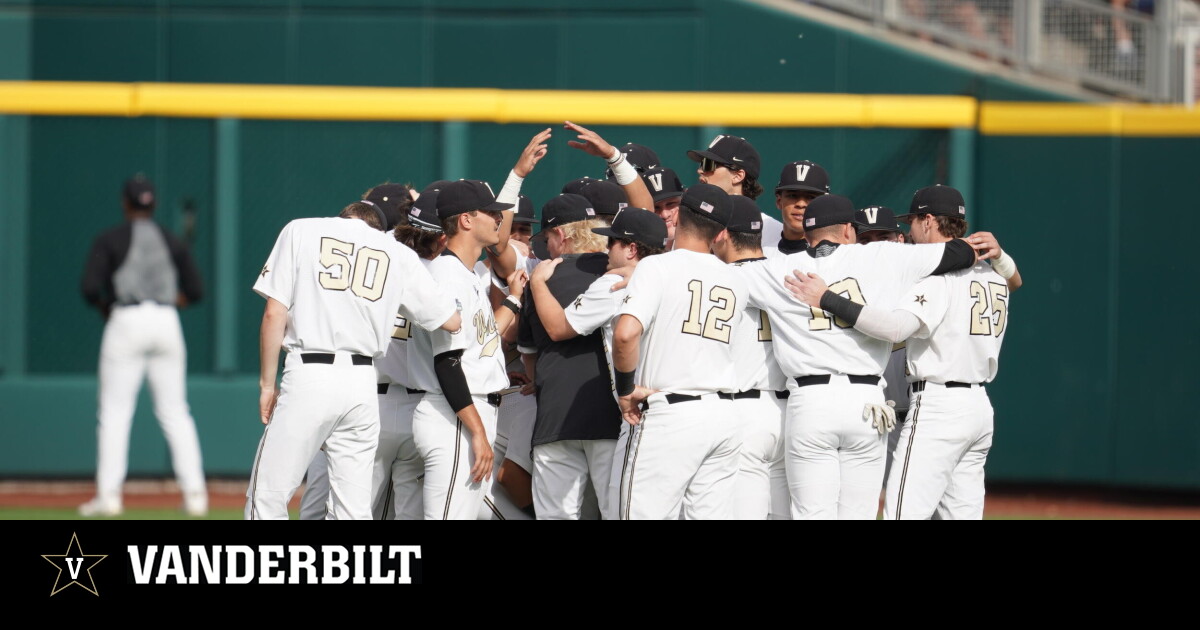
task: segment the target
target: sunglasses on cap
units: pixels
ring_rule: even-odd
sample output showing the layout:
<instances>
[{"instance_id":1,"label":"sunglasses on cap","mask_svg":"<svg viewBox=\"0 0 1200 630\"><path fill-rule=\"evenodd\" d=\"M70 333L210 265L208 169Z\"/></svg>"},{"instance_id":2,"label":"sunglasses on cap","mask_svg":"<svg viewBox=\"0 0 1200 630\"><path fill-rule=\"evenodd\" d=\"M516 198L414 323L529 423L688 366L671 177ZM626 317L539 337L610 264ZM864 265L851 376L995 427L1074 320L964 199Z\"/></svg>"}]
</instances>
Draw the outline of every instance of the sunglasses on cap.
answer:
<instances>
[{"instance_id":1,"label":"sunglasses on cap","mask_svg":"<svg viewBox=\"0 0 1200 630\"><path fill-rule=\"evenodd\" d=\"M727 168L734 170L732 166L728 164L715 161L710 158L702 158L700 164L700 169L704 172L712 172L721 167Z\"/></svg>"}]
</instances>

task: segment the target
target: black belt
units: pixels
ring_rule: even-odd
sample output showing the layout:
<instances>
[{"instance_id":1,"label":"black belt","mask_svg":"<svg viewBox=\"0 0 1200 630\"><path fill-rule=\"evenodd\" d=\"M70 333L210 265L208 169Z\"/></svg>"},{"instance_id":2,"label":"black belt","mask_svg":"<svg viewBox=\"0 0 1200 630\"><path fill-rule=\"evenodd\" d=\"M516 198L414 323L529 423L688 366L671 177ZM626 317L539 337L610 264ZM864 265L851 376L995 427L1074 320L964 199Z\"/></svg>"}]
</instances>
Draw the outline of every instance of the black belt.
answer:
<instances>
[{"instance_id":1,"label":"black belt","mask_svg":"<svg viewBox=\"0 0 1200 630\"><path fill-rule=\"evenodd\" d=\"M667 393L665 397L667 404L673 404L685 402L689 402L702 400L702 396L698 395L685 395L681 394ZM719 392L717 395L720 399L729 400L733 400L739 395L730 393ZM644 410L648 408L649 404L649 400L643 400L639 407ZM744 398L750 396L743 396Z\"/></svg>"},{"instance_id":2,"label":"black belt","mask_svg":"<svg viewBox=\"0 0 1200 630\"><path fill-rule=\"evenodd\" d=\"M303 363L308 364L312 363L317 364L333 364L336 356L332 353L302 353L301 358ZM373 365L373 358L364 355L354 354L350 356L354 366L368 366Z\"/></svg>"},{"instance_id":3,"label":"black belt","mask_svg":"<svg viewBox=\"0 0 1200 630\"><path fill-rule=\"evenodd\" d=\"M761 397L761 392L757 389L752 389L741 392L733 393L732 397L734 400L749 399L757 399Z\"/></svg>"},{"instance_id":4,"label":"black belt","mask_svg":"<svg viewBox=\"0 0 1200 630\"><path fill-rule=\"evenodd\" d=\"M947 388L970 388L974 385L970 383L950 381L942 384ZM926 381L919 381L911 384L912 390L914 392L921 392L925 389Z\"/></svg>"},{"instance_id":5,"label":"black belt","mask_svg":"<svg viewBox=\"0 0 1200 630\"><path fill-rule=\"evenodd\" d=\"M379 395L386 395L390 388L390 383L379 383L377 386L377 390ZM414 395L427 393L423 390L409 388L405 387L406 393Z\"/></svg>"},{"instance_id":6,"label":"black belt","mask_svg":"<svg viewBox=\"0 0 1200 630\"><path fill-rule=\"evenodd\" d=\"M831 375L814 375L810 376L795 377L795 381L799 387L822 384L828 384L831 380ZM859 384L876 385L880 382L880 377L871 375L866 376L854 375L848 375L847 378L851 384Z\"/></svg>"},{"instance_id":7,"label":"black belt","mask_svg":"<svg viewBox=\"0 0 1200 630\"><path fill-rule=\"evenodd\" d=\"M789 398L790 394L790 390L783 390L779 391L775 391L774 394L777 399L785 400Z\"/></svg>"},{"instance_id":8,"label":"black belt","mask_svg":"<svg viewBox=\"0 0 1200 630\"><path fill-rule=\"evenodd\" d=\"M487 394L487 402L491 405L498 408L501 404L503 398L502 394L494 392Z\"/></svg>"}]
</instances>

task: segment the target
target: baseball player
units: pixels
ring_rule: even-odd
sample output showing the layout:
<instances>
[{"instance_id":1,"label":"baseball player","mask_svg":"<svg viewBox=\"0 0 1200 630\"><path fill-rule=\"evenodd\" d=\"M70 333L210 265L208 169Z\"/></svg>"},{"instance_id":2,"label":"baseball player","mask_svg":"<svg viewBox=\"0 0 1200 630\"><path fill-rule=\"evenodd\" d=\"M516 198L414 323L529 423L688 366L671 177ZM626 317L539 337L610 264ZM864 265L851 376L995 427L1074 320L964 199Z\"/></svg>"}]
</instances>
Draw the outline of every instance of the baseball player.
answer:
<instances>
[{"instance_id":1,"label":"baseball player","mask_svg":"<svg viewBox=\"0 0 1200 630\"><path fill-rule=\"evenodd\" d=\"M701 183L692 187L683 195L674 251L643 259L634 270L614 333L613 358L619 403L625 420L635 426L631 438L633 455L623 470L620 501L621 519L677 519L681 514L686 519L726 519L732 516L742 427L732 421L732 394L737 382L731 344L747 299L744 281L709 251L729 219L729 197L717 186Z\"/></svg>"},{"instance_id":2,"label":"baseball player","mask_svg":"<svg viewBox=\"0 0 1200 630\"><path fill-rule=\"evenodd\" d=\"M761 158L757 150L744 138L727 135L717 135L706 149L688 151L688 158L699 163L697 171L700 182L717 185L730 195L743 195L755 201L764 190L758 180L761 168ZM762 212L763 230L763 243L774 245L777 241L783 229L780 221Z\"/></svg>"},{"instance_id":3,"label":"baseball player","mask_svg":"<svg viewBox=\"0 0 1200 630\"><path fill-rule=\"evenodd\" d=\"M908 287L925 276L966 268L975 263L975 252L967 242L958 239L942 245L855 244L854 209L850 199L836 195L821 195L806 207L805 234L811 245L804 252L774 259L747 272L751 304L768 312L772 326L775 356L788 380L790 393L785 423L785 460L794 519L874 519L878 510L885 454L883 435L894 422L879 385L892 346L851 328L849 322L831 317L821 308L808 306L794 299L781 279L796 270L816 273L831 280L831 292L846 295L857 304L888 304L897 302Z\"/></svg>"},{"instance_id":4,"label":"baseball player","mask_svg":"<svg viewBox=\"0 0 1200 630\"><path fill-rule=\"evenodd\" d=\"M872 206L856 211L855 226L857 234L857 243L862 244L883 241L902 243L906 242L892 209L885 206ZM894 344L883 378L885 382L884 391L885 401L894 407L897 425L902 426L905 421L909 404L908 384L906 374L906 359L907 355L904 341ZM884 480L885 488L888 481L891 466L901 431L895 430L888 432Z\"/></svg>"},{"instance_id":5,"label":"baseball player","mask_svg":"<svg viewBox=\"0 0 1200 630\"><path fill-rule=\"evenodd\" d=\"M806 247L804 220L806 209L813 199L830 192L829 175L822 166L810 161L799 161L786 164L781 171L780 178L775 190L776 206L780 211L783 218L781 235L778 241L764 241L764 245L770 245L779 252L786 255L804 251Z\"/></svg>"},{"instance_id":6,"label":"baseball player","mask_svg":"<svg viewBox=\"0 0 1200 630\"><path fill-rule=\"evenodd\" d=\"M900 432L900 439L886 491L884 519L982 519L984 504L984 465L992 442L993 412L984 385L996 377L999 353L1008 324L1009 292L1022 284L1015 264L988 233L975 233L970 239L992 263L977 262L972 267L925 279L907 291L895 310L871 305L858 305L829 292L817 275L800 276L788 282L803 300L818 304L872 336L890 343L908 338L912 415ZM917 191L904 221L912 223L910 234L915 243L944 243L961 237L966 232L965 207L960 192L947 186L933 186Z\"/></svg>"},{"instance_id":7,"label":"baseball player","mask_svg":"<svg viewBox=\"0 0 1200 630\"><path fill-rule=\"evenodd\" d=\"M260 416L265 428L254 463L245 512L246 519L288 519L287 505L318 449L327 453L330 491L327 516L338 519L371 519L371 467L379 435L379 412L374 361L382 357L393 334L401 304L408 318L419 327L458 330L461 323L452 300L440 291L412 251L381 230L387 221L380 207L366 201L350 204L335 218L296 219L283 228L253 288L267 300L261 327ZM280 349L287 351L281 385L275 389Z\"/></svg>"},{"instance_id":8,"label":"baseball player","mask_svg":"<svg viewBox=\"0 0 1200 630\"><path fill-rule=\"evenodd\" d=\"M674 232L678 219L679 203L685 190L678 176L671 168L653 168L645 171L642 175L643 180L650 192L654 202L654 212L665 222L668 232L666 249L670 249L674 241Z\"/></svg>"},{"instance_id":9,"label":"baseball player","mask_svg":"<svg viewBox=\"0 0 1200 630\"><path fill-rule=\"evenodd\" d=\"M546 261L531 283L538 315L551 340L562 341L602 330L610 372L612 368L612 347L613 329L628 288L613 290L614 285L625 281L625 276L615 272L631 272L641 259L664 252L667 229L662 219L649 211L638 208L625 208L608 228L595 228L594 232L608 237L608 273L595 280L582 295L563 307L557 300L536 298L542 292L548 293L545 283L553 274L558 263L554 260ZM629 425L621 421L608 483L607 499L601 511L609 519L619 518L619 495L621 471L630 456Z\"/></svg>"},{"instance_id":10,"label":"baseball player","mask_svg":"<svg viewBox=\"0 0 1200 630\"><path fill-rule=\"evenodd\" d=\"M766 313L748 304L742 311L741 321L730 341L734 359L738 386L734 398L734 410L743 430L734 515L738 520L790 519L790 502L783 459L782 440L783 421L788 393L786 379L774 357L771 322ZM762 218L757 205L745 196L730 196L731 211L726 230L714 241L713 252L740 274L745 267L765 264L761 243Z\"/></svg>"},{"instance_id":11,"label":"baseball player","mask_svg":"<svg viewBox=\"0 0 1200 630\"><path fill-rule=\"evenodd\" d=\"M509 386L500 337L516 321L526 278L524 270L513 271L506 280L511 293L494 311L490 297L493 271L478 260L485 247L498 245L504 212L514 205L498 201L485 181L460 179L441 188L436 199L437 217L447 237L446 250L429 264L429 271L437 283L452 295L463 318L463 330L459 335L438 331L414 334L409 349L409 370L417 389L425 391L413 415L413 436L418 451L425 463L423 506L425 520L476 519L487 491L482 482L491 478L493 465L493 442L496 432L496 410L501 401L500 391Z\"/></svg>"},{"instance_id":12,"label":"baseball player","mask_svg":"<svg viewBox=\"0 0 1200 630\"><path fill-rule=\"evenodd\" d=\"M124 182L122 194L125 222L94 239L81 284L83 297L106 318L98 368L99 390L96 496L78 508L82 516L116 516L123 512L122 488L127 472L130 428L143 378L148 378L155 405L155 413L170 448L172 464L183 496L185 513L196 518L207 514L207 494L196 428L186 400L186 351L177 309L199 300L203 294L200 275L186 245L152 220L157 198L152 184L140 174Z\"/></svg>"}]
</instances>

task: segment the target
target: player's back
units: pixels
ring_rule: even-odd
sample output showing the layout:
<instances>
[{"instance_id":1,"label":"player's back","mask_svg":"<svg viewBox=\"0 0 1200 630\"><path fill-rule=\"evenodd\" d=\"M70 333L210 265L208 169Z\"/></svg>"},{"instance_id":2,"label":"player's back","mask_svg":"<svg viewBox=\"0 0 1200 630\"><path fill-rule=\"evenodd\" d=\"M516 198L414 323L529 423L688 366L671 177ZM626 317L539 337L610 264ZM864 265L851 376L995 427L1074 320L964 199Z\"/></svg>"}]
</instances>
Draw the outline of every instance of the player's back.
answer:
<instances>
[{"instance_id":1,"label":"player's back","mask_svg":"<svg viewBox=\"0 0 1200 630\"><path fill-rule=\"evenodd\" d=\"M1000 350L1007 327L1009 308L1009 290L1006 281L985 262L977 262L973 267L926 279L916 285L902 301L901 307L919 316L924 326L908 341L908 368L910 381L981 383L991 382L996 376Z\"/></svg>"},{"instance_id":2,"label":"player's back","mask_svg":"<svg viewBox=\"0 0 1200 630\"><path fill-rule=\"evenodd\" d=\"M621 314L632 314L643 323L644 332L641 345L637 381L640 385L672 393L695 395L716 392L735 392L738 386L730 343L746 302L745 282L716 256L684 250L675 251L649 257L639 263L631 279Z\"/></svg>"},{"instance_id":3,"label":"player's back","mask_svg":"<svg viewBox=\"0 0 1200 630\"><path fill-rule=\"evenodd\" d=\"M741 324L735 330L731 342L738 385L737 389L744 391L753 389L777 391L786 390L786 379L775 358L773 346L773 329L767 312L748 304L742 309ZM730 263L734 272L740 274L745 273L748 268L765 265L766 258Z\"/></svg>"},{"instance_id":4,"label":"player's back","mask_svg":"<svg viewBox=\"0 0 1200 630\"><path fill-rule=\"evenodd\" d=\"M318 352L347 352L372 356L379 356L385 351L403 295L404 271L419 267L415 253L397 242L388 234L372 228L359 219L335 218L300 219L290 222L281 233L271 260L264 268L255 289L266 296L285 302L289 319L284 345L289 351ZM267 280L271 288L259 287Z\"/></svg>"},{"instance_id":5,"label":"player's back","mask_svg":"<svg viewBox=\"0 0 1200 630\"><path fill-rule=\"evenodd\" d=\"M908 245L885 243L833 245L824 242L818 247L780 259L768 260L766 271L755 274L756 301L769 303L776 356L785 374L799 376L828 374L881 375L886 367L892 344L868 336L852 328L849 322L830 316L819 308L804 305L789 294L782 280L794 270L815 273L823 279L831 291L857 303L890 308L894 307L907 286L935 270L945 247L938 245Z\"/></svg>"}]
</instances>

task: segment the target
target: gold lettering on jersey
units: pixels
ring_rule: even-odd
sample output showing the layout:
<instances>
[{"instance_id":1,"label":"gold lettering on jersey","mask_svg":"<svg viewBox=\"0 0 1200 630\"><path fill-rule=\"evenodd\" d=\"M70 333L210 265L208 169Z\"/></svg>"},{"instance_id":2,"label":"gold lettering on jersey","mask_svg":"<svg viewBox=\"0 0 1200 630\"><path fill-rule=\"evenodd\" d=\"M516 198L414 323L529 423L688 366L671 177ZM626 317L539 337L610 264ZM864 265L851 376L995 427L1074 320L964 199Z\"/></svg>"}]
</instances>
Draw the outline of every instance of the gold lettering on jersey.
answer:
<instances>
[{"instance_id":1,"label":"gold lettering on jersey","mask_svg":"<svg viewBox=\"0 0 1200 630\"><path fill-rule=\"evenodd\" d=\"M495 320L491 312L486 312L481 308L473 317L473 324L476 330L476 341L481 347L480 358L494 356L500 344L500 338Z\"/></svg>"},{"instance_id":2,"label":"gold lettering on jersey","mask_svg":"<svg viewBox=\"0 0 1200 630\"><path fill-rule=\"evenodd\" d=\"M828 286L828 290L840 295L857 304L867 305L858 281L854 278L846 278ZM819 331L832 330L831 321L827 313L818 307L811 307L811 314L812 318L809 325L810 331ZM843 329L852 327L850 323L839 317L835 317L832 323Z\"/></svg>"},{"instance_id":3,"label":"gold lettering on jersey","mask_svg":"<svg viewBox=\"0 0 1200 630\"><path fill-rule=\"evenodd\" d=\"M725 343L729 342L731 330L729 322L737 312L737 302L735 293L727 287L715 286L708 291L708 300L716 304L709 308L701 322L701 308L704 292L703 283L699 280L692 280L687 284L690 295L689 315L682 325L682 333L696 335Z\"/></svg>"},{"instance_id":4,"label":"gold lettering on jersey","mask_svg":"<svg viewBox=\"0 0 1200 630\"><path fill-rule=\"evenodd\" d=\"M764 310L759 310L759 318L758 341L763 342L769 342L773 341L773 335L770 321L767 312Z\"/></svg>"},{"instance_id":5,"label":"gold lettering on jersey","mask_svg":"<svg viewBox=\"0 0 1200 630\"><path fill-rule=\"evenodd\" d=\"M1006 327L1008 306L1008 288L1006 284L988 282L986 287L978 281L973 281L970 286L970 295L975 300L971 310L970 334L978 336L991 336L1000 337Z\"/></svg>"},{"instance_id":6,"label":"gold lettering on jersey","mask_svg":"<svg viewBox=\"0 0 1200 630\"><path fill-rule=\"evenodd\" d=\"M392 339L407 340L411 338L411 322L397 313L395 320L395 326L392 335Z\"/></svg>"},{"instance_id":7,"label":"gold lettering on jersey","mask_svg":"<svg viewBox=\"0 0 1200 630\"><path fill-rule=\"evenodd\" d=\"M343 291L349 289L357 296L370 301L377 301L382 297L390 264L390 257L383 251L362 247L355 255L355 244L324 236L321 240L319 262L327 270L318 273L319 284L326 290Z\"/></svg>"}]
</instances>

